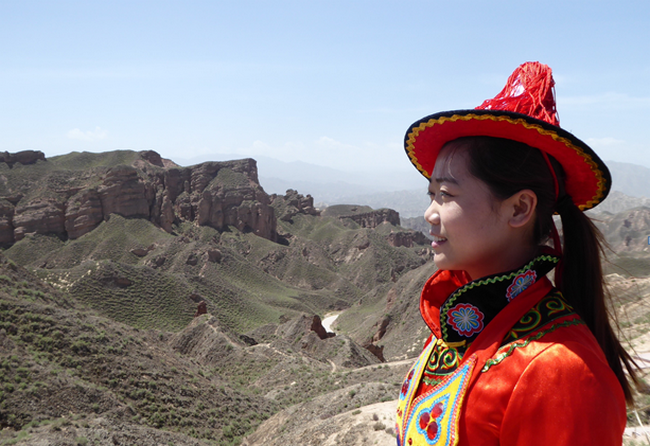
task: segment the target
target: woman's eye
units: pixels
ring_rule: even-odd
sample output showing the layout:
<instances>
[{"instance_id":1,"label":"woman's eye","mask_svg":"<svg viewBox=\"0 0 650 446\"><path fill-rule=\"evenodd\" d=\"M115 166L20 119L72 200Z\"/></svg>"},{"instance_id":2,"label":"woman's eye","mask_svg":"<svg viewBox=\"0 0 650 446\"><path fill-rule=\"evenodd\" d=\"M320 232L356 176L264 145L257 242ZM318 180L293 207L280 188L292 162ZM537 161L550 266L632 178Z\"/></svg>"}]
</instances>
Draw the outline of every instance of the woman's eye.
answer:
<instances>
[{"instance_id":1,"label":"woman's eye","mask_svg":"<svg viewBox=\"0 0 650 446\"><path fill-rule=\"evenodd\" d=\"M427 194L431 199L432 200L436 199L436 195L441 198L449 198L453 196L449 193L443 190L441 190L437 192L428 191Z\"/></svg>"}]
</instances>

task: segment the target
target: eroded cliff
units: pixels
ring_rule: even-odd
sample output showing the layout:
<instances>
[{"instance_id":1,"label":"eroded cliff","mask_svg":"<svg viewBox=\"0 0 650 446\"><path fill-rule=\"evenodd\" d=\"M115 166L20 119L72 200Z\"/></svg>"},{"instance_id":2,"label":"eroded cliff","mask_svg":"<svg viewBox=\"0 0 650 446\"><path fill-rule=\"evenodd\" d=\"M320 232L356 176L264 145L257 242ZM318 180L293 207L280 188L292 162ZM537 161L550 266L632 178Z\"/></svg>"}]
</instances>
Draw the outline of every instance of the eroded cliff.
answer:
<instances>
[{"instance_id":1,"label":"eroded cliff","mask_svg":"<svg viewBox=\"0 0 650 446\"><path fill-rule=\"evenodd\" d=\"M76 239L91 231L113 213L126 217L145 218L171 233L175 224L189 222L222 230L229 226L275 241L277 237L275 216L269 197L259 184L256 161L251 159L222 162L208 162L188 167L181 167L151 151L136 152L122 151L122 163L107 159L101 154L72 154L47 160L41 152L30 151L0 156L0 244L8 246L30 234L57 234L63 238Z\"/></svg>"}]
</instances>

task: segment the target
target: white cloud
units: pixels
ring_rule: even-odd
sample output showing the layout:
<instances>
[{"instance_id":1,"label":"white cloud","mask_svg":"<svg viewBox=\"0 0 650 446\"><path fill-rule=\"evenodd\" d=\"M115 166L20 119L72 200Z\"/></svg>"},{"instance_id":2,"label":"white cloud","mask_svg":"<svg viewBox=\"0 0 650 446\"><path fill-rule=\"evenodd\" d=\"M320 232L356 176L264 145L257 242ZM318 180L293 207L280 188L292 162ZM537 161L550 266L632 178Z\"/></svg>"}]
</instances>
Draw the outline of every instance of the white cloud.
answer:
<instances>
[{"instance_id":1,"label":"white cloud","mask_svg":"<svg viewBox=\"0 0 650 446\"><path fill-rule=\"evenodd\" d=\"M89 130L85 132L77 128L71 130L67 132L67 138L85 141L95 141L107 138L108 134L106 130L102 129L98 126L93 130Z\"/></svg>"}]
</instances>

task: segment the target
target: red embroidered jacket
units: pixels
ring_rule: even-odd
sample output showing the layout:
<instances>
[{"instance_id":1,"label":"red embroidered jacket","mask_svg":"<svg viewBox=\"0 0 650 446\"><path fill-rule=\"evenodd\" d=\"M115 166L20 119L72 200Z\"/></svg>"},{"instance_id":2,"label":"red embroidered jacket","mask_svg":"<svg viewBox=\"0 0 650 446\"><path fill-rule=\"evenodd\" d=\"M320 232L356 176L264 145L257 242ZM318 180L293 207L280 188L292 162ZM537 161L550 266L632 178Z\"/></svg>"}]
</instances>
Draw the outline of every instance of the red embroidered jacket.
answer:
<instances>
[{"instance_id":1,"label":"red embroidered jacket","mask_svg":"<svg viewBox=\"0 0 650 446\"><path fill-rule=\"evenodd\" d=\"M418 361L408 375L401 392L397 420L398 445L469 445L473 446L600 445L621 445L626 419L626 405L622 389L591 332L545 276L547 270L535 263L539 258L519 270L469 283L461 272L439 271L430 278L423 289L420 306L423 318L432 331L432 335ZM495 293L504 295L506 300L494 308L482 308L487 301L495 302Z\"/></svg>"}]
</instances>

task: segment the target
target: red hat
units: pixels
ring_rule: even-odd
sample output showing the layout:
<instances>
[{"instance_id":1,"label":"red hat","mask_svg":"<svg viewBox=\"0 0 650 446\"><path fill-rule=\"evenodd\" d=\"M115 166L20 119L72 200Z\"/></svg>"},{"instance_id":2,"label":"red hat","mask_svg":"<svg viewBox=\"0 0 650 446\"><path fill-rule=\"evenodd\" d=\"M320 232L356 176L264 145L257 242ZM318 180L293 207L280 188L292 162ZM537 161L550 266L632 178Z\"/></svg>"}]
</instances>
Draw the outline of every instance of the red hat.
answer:
<instances>
[{"instance_id":1,"label":"red hat","mask_svg":"<svg viewBox=\"0 0 650 446\"><path fill-rule=\"evenodd\" d=\"M444 144L457 138L469 136L489 136L514 140L538 149L556 159L562 166L566 175L566 191L581 210L593 208L608 195L611 185L611 176L605 164L588 145L560 127L556 107L552 72L548 66L537 62L527 62L518 67L509 78L505 87L494 99L485 100L477 109L439 112L421 119L410 126L405 137L405 149L412 163L426 178L430 178L438 155Z\"/></svg>"}]
</instances>

